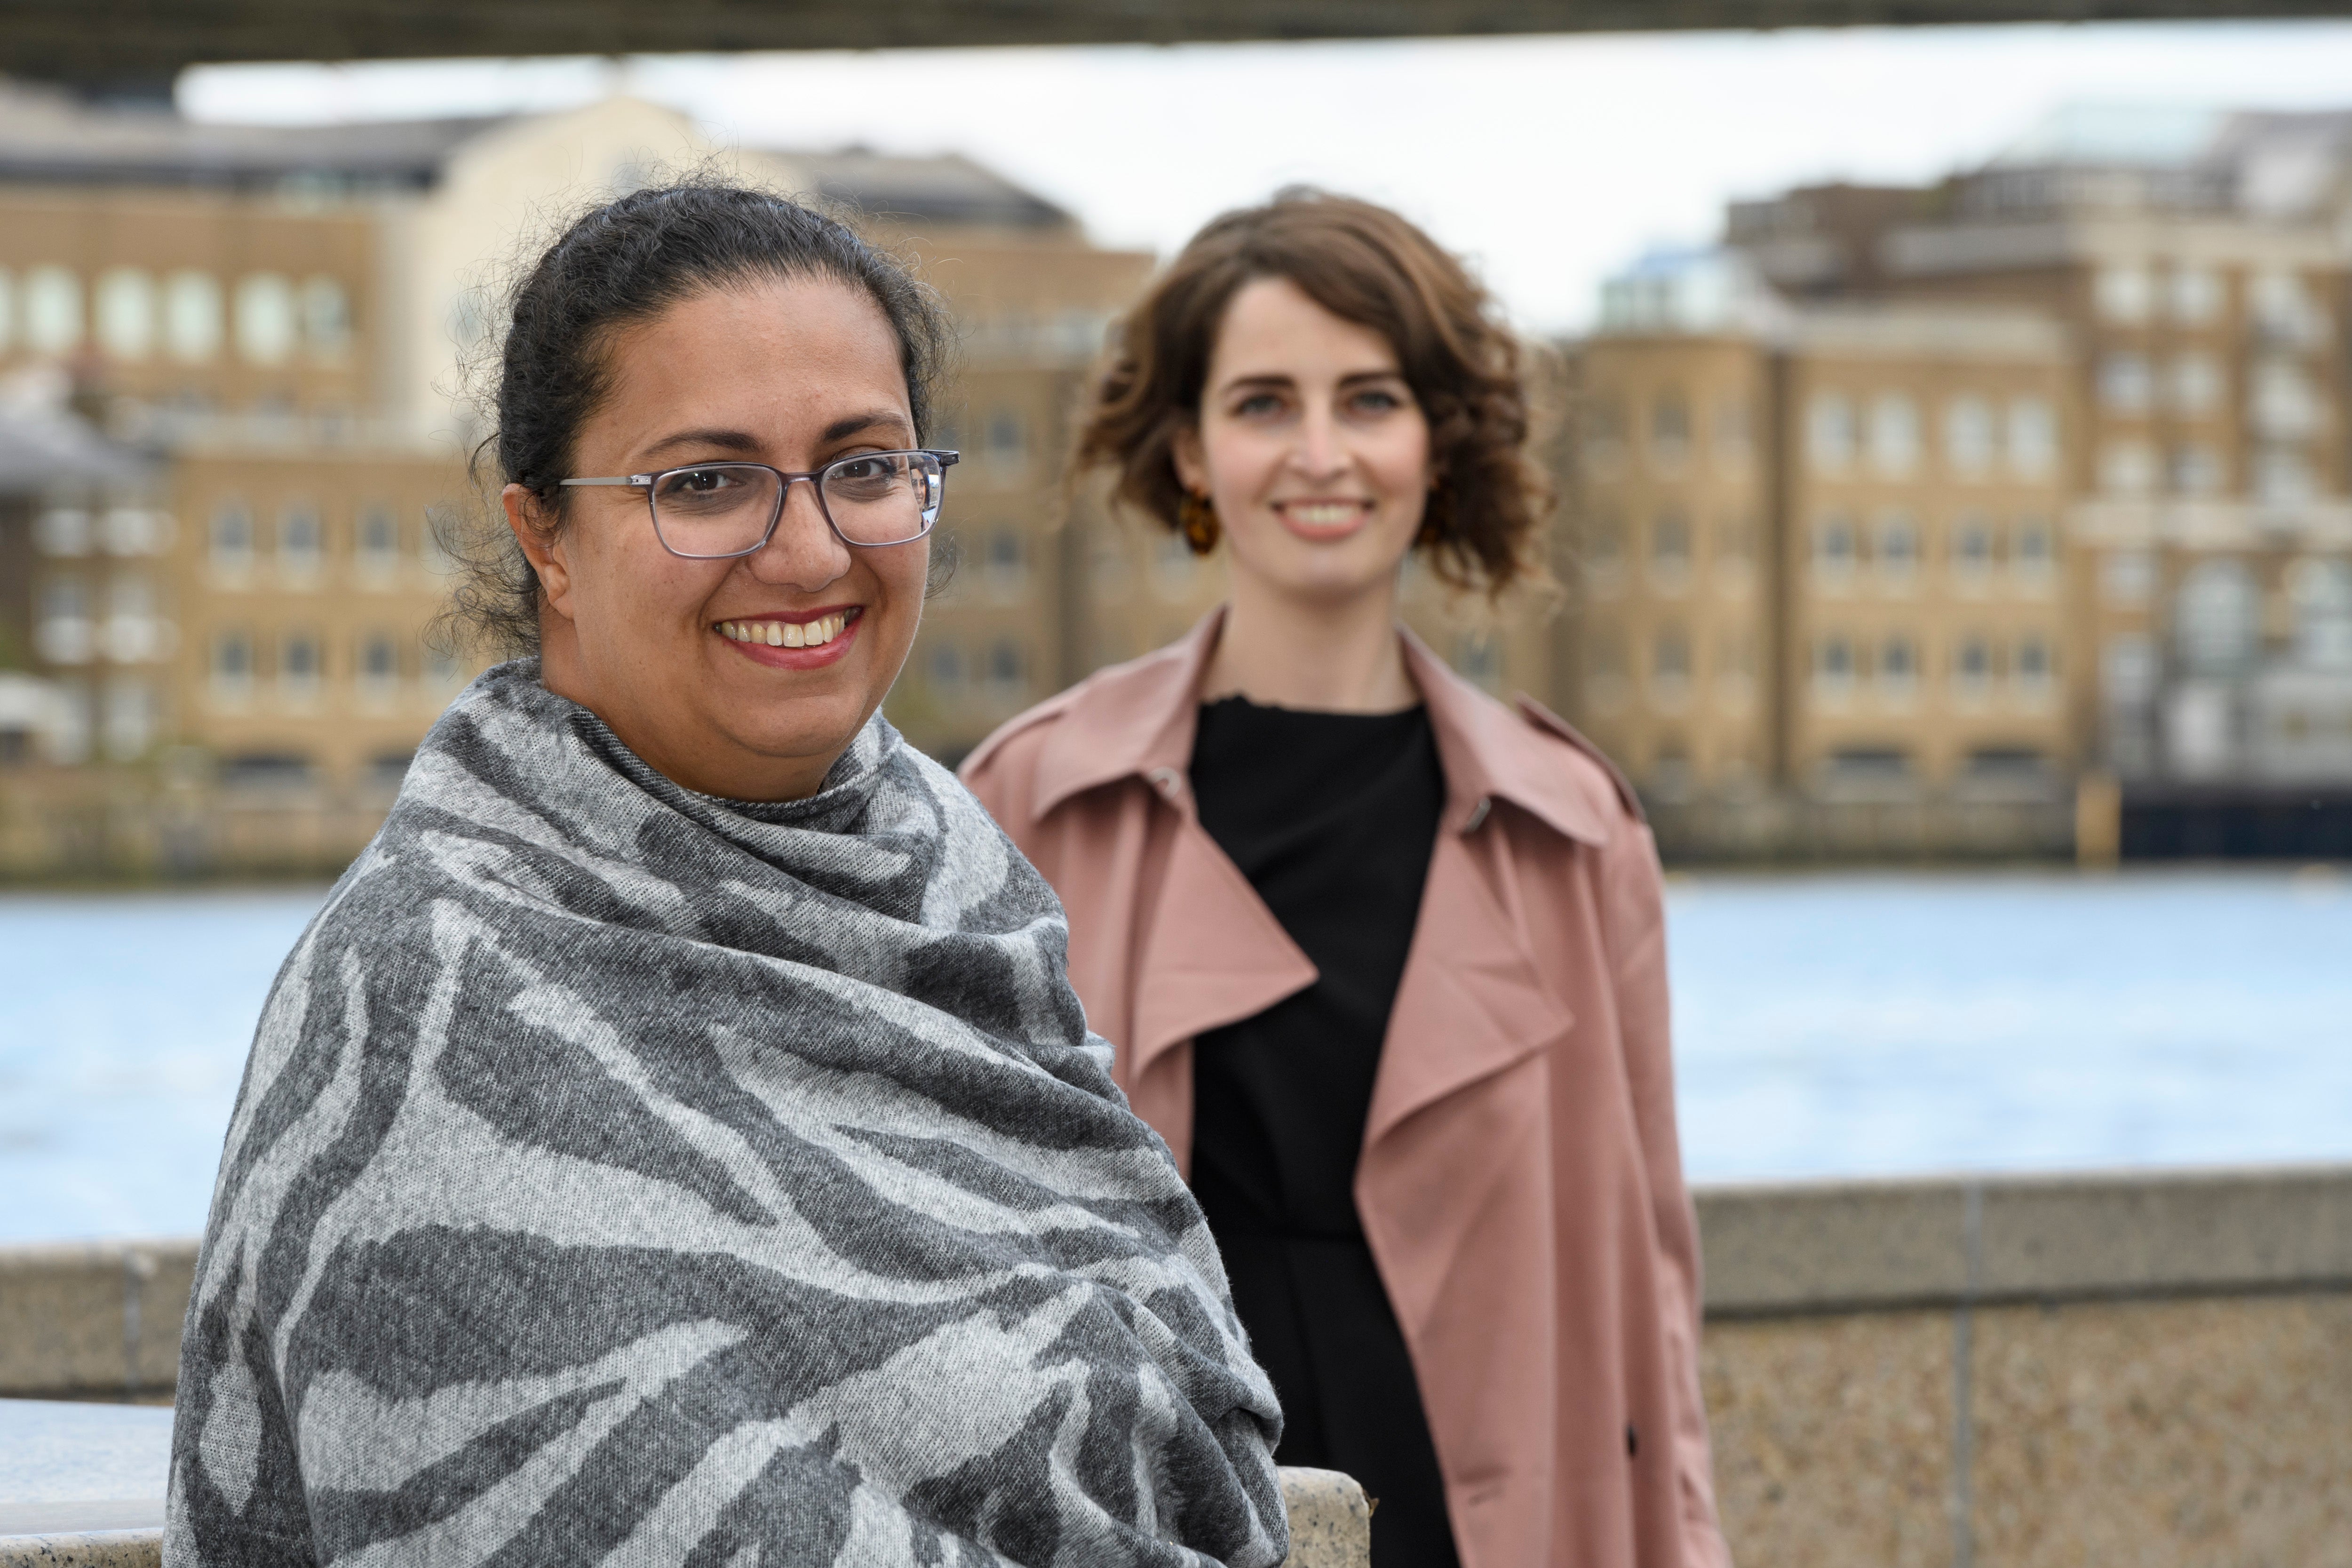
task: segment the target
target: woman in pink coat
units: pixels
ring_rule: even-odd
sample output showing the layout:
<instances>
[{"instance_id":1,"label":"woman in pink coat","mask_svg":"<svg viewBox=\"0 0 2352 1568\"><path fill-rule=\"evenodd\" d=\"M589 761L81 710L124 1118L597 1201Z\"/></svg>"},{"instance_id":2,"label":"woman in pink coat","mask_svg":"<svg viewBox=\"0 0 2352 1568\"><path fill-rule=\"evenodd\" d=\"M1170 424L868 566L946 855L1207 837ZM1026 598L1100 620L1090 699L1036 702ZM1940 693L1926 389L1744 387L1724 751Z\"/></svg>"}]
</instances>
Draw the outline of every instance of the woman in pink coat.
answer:
<instances>
[{"instance_id":1,"label":"woman in pink coat","mask_svg":"<svg viewBox=\"0 0 2352 1568\"><path fill-rule=\"evenodd\" d=\"M1113 469L1119 499L1229 563L1231 599L1180 644L1096 677L1007 724L965 763L964 778L1060 893L1071 921L1070 973L1137 1111L1166 1137L1224 1253L1235 1305L1286 1410L1281 1462L1349 1470L1376 1497L1376 1568L1715 1568L1728 1562L1716 1521L1697 1371L1699 1256L1675 1131L1659 870L1651 837L1622 779L1567 725L1528 701L1508 710L1460 679L1397 624L1400 568L1410 551L1460 589L1496 591L1537 568L1544 491L1525 454L1528 423L1517 348L1463 267L1397 215L1352 199L1291 194L1204 228L1128 319L1122 349L1097 388L1077 462Z\"/></svg>"}]
</instances>

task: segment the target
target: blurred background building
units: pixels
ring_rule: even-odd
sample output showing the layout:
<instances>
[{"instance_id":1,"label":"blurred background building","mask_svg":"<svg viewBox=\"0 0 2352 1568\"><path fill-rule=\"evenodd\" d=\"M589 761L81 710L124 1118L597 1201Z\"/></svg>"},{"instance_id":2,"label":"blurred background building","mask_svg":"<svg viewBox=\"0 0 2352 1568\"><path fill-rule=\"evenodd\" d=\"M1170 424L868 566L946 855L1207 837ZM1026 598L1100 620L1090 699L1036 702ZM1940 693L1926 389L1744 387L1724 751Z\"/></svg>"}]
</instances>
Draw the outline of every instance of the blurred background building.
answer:
<instances>
[{"instance_id":1,"label":"blurred background building","mask_svg":"<svg viewBox=\"0 0 2352 1568\"><path fill-rule=\"evenodd\" d=\"M1670 847L1697 854L2059 851L2101 854L2344 853L2352 848L2352 495L2347 495L2346 321L2352 240L2352 114L2062 113L1989 166L1924 188L1817 187L1732 206L1720 248L1652 256L1607 286L1599 330L1575 351L1580 414L1567 553L1580 601L1563 655L1571 710L1642 782Z\"/></svg>"},{"instance_id":2,"label":"blurred background building","mask_svg":"<svg viewBox=\"0 0 2352 1568\"><path fill-rule=\"evenodd\" d=\"M1673 856L2352 853L2352 475L2344 331L2352 316L2352 114L2061 113L1990 165L1925 187L1808 187L1731 207L1721 245L1649 255L1605 287L1597 330L1538 368L1568 418L1548 446L1565 499L1554 552L1565 595L1467 604L1410 572L1408 619L1460 669L1500 694L1525 691L1585 726L1637 781ZM424 730L479 663L426 637L450 585L450 545L494 518L467 483L463 455L486 433L471 399L506 278L572 209L681 169L719 169L827 201L915 262L957 316L962 350L937 440L963 451L939 544L954 561L888 711L914 742L951 763L1007 716L1099 668L1173 639L1222 595L1223 571L1060 479L1086 375L1156 258L1093 243L1074 216L965 158L716 147L680 113L623 97L561 114L289 129L211 124L42 87L0 86L0 870L32 875L334 865L373 831Z\"/></svg>"}]
</instances>

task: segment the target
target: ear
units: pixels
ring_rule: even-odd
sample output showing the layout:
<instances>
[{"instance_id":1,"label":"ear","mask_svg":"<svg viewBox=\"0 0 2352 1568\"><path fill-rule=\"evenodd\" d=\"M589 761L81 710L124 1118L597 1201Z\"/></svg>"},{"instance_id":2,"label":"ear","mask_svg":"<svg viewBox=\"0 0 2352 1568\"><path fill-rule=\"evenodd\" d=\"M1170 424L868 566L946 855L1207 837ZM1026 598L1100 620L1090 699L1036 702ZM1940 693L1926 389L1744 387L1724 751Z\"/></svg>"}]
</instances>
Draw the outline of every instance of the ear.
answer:
<instances>
[{"instance_id":1,"label":"ear","mask_svg":"<svg viewBox=\"0 0 2352 1568\"><path fill-rule=\"evenodd\" d=\"M1205 495L1210 489L1209 476L1201 435L1196 422L1187 420L1175 431L1171 443L1171 462L1180 483L1188 494Z\"/></svg>"},{"instance_id":2,"label":"ear","mask_svg":"<svg viewBox=\"0 0 2352 1568\"><path fill-rule=\"evenodd\" d=\"M539 579L546 602L551 609L570 619L568 605L570 579L562 537L541 524L542 503L533 493L520 484L509 483L500 493L501 503L518 543Z\"/></svg>"}]
</instances>

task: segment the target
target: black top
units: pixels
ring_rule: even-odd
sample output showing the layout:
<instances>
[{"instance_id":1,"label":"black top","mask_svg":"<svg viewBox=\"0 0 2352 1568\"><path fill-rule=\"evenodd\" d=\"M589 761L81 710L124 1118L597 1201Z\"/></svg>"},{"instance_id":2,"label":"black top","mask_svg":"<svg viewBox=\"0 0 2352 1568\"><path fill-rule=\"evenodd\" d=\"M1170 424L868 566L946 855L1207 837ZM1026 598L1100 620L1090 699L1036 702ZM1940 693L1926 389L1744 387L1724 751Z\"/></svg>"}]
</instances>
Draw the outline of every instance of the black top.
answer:
<instances>
[{"instance_id":1,"label":"black top","mask_svg":"<svg viewBox=\"0 0 2352 1568\"><path fill-rule=\"evenodd\" d=\"M1373 716L1269 709L1233 697L1202 706L1190 773L1202 822L1319 972L1315 984L1251 1018L1200 1036L1195 1047L1193 1188L1227 1262L1236 1309L1281 1399L1286 1419L1279 1462L1346 1470L1380 1500L1373 1542L1375 1568L1444 1568L1455 1560L1442 1485L1409 1355L1364 1237L1351 1193L1384 1037L1412 940L1445 791L1426 710Z\"/></svg>"}]
</instances>

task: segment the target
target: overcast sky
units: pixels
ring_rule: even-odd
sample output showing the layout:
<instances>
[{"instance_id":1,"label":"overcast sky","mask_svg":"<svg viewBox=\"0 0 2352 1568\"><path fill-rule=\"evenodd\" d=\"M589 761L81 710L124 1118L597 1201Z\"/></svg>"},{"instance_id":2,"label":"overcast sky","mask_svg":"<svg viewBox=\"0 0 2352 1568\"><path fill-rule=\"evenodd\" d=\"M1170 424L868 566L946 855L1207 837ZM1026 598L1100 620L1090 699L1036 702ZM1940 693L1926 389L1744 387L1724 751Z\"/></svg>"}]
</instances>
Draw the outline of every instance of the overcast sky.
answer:
<instances>
[{"instance_id":1,"label":"overcast sky","mask_svg":"<svg viewBox=\"0 0 2352 1568\"><path fill-rule=\"evenodd\" d=\"M1304 180L1393 203L1477 262L1524 327L1570 329L1590 319L1598 280L1650 245L1711 238L1726 199L1820 179L1919 180L1986 160L2059 105L2352 108L2352 22L1715 33L1381 43L1046 48L397 64L205 68L182 78L181 104L198 118L292 122L562 108L622 89L692 111L720 139L765 145L967 153L1072 209L1100 241L1171 251L1211 215Z\"/></svg>"}]
</instances>

